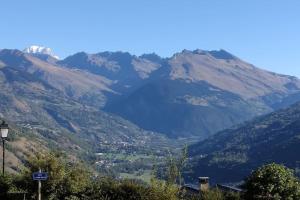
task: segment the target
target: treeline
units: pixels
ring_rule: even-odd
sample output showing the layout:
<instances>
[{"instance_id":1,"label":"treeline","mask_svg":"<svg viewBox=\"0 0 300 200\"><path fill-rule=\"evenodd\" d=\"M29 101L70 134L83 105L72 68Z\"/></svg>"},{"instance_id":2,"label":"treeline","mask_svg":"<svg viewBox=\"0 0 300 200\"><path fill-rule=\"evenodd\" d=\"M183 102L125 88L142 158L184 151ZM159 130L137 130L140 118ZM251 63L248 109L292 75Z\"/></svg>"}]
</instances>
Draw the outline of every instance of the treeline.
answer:
<instances>
[{"instance_id":1,"label":"treeline","mask_svg":"<svg viewBox=\"0 0 300 200\"><path fill-rule=\"evenodd\" d=\"M198 200L236 200L243 199L247 200L254 199L286 199L293 200L300 199L300 186L298 178L294 176L293 171L281 165L271 164L263 166L255 171L247 178L242 186L244 193L227 193L215 188L199 193L192 194L187 191L181 189L180 185L182 180L180 171L184 163L184 159L169 159L166 170L167 174L166 181L159 180L154 175L150 184L143 183L133 180L118 180L107 177L101 177L97 176L90 170L86 168L83 164L67 162L63 155L56 153L51 153L46 155L37 155L29 159L23 171L18 174L6 174L0 178L0 199L17 199L18 194L26 193L26 199L37 199L37 182L32 180L32 173L41 170L48 172L49 179L42 182L42 199L55 200L183 200L187 199ZM23 196L18 195L21 200Z\"/></svg>"}]
</instances>

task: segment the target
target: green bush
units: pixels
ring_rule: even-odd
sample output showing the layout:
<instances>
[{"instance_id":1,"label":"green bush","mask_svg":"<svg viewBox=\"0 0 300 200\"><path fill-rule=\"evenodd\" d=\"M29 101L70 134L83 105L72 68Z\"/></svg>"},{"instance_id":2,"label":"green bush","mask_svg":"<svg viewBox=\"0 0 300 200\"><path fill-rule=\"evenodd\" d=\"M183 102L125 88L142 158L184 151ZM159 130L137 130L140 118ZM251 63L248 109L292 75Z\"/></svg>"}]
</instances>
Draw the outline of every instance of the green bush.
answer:
<instances>
[{"instance_id":1,"label":"green bush","mask_svg":"<svg viewBox=\"0 0 300 200\"><path fill-rule=\"evenodd\" d=\"M92 200L93 199L106 200L111 199L111 200L115 199L124 200L139 200L146 199L149 193L149 189L146 187L129 180L123 181L116 181L110 178L101 178L101 179L94 181L93 185L88 193L88 199Z\"/></svg>"},{"instance_id":2,"label":"green bush","mask_svg":"<svg viewBox=\"0 0 300 200\"><path fill-rule=\"evenodd\" d=\"M201 196L202 198L200 199L205 200L225 200L224 194L218 189L212 189L204 192L202 192Z\"/></svg>"},{"instance_id":3,"label":"green bush","mask_svg":"<svg viewBox=\"0 0 300 200\"><path fill-rule=\"evenodd\" d=\"M255 171L247 178L245 183L243 187L246 191L244 195L244 199L248 200L253 199L258 199L265 200L263 199L286 200L293 200L300 199L300 187L299 180L294 176L294 172L290 169L289 169L284 166L273 163L271 164L265 165L261 167Z\"/></svg>"},{"instance_id":4,"label":"green bush","mask_svg":"<svg viewBox=\"0 0 300 200\"><path fill-rule=\"evenodd\" d=\"M42 197L50 200L61 199L78 199L83 198L86 191L90 186L91 182L91 175L84 167L77 164L69 164L64 161L65 159L59 154L52 153L44 155L38 155L29 159L27 164L27 168L22 172L20 176L14 176L14 185L18 188L23 190L27 192L28 199L36 199L37 195L37 181L32 180L32 173L36 172L40 169L44 172L48 172L49 177L47 181L42 181Z\"/></svg>"},{"instance_id":5,"label":"green bush","mask_svg":"<svg viewBox=\"0 0 300 200\"><path fill-rule=\"evenodd\" d=\"M151 185L147 185L139 183L133 180L123 180L117 181L110 178L102 178L94 181L92 186L87 194L90 200L94 199L105 200L147 200L178 200L177 194L178 195L179 188L174 185L170 185L163 181L158 180L153 178Z\"/></svg>"},{"instance_id":6,"label":"green bush","mask_svg":"<svg viewBox=\"0 0 300 200\"><path fill-rule=\"evenodd\" d=\"M180 172L185 159L169 159L168 176L166 181L153 177L149 185L132 180L118 180L106 177L96 178L82 165L75 163L67 163L65 158L62 154L56 153L50 153L45 155L39 154L29 159L24 170L18 175L8 175L0 178L0 199L9 199L8 192L13 192L23 191L27 192L26 199L37 199L37 181L32 180L32 173L36 172L40 169L44 172L48 172L49 177L47 181L42 181L42 198L50 200L177 200L190 199L189 197L185 197L177 184L181 182L181 174ZM224 199L225 195L218 190L211 190L204 194L202 198L198 195L194 195L195 199L216 199Z\"/></svg>"}]
</instances>

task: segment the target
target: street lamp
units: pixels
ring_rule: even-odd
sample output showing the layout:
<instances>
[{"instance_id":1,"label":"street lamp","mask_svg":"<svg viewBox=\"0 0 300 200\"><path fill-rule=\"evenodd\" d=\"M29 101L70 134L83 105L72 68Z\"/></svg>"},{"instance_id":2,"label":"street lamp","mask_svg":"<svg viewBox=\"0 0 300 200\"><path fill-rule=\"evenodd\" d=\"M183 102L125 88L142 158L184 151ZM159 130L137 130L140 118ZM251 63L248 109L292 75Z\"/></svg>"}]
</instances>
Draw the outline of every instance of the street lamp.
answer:
<instances>
[{"instance_id":1,"label":"street lamp","mask_svg":"<svg viewBox=\"0 0 300 200\"><path fill-rule=\"evenodd\" d=\"M1 136L3 144L3 176L4 174L5 158L5 139L6 139L8 135L8 131L9 129L8 124L4 121L3 120L1 125L0 123L0 128Z\"/></svg>"}]
</instances>

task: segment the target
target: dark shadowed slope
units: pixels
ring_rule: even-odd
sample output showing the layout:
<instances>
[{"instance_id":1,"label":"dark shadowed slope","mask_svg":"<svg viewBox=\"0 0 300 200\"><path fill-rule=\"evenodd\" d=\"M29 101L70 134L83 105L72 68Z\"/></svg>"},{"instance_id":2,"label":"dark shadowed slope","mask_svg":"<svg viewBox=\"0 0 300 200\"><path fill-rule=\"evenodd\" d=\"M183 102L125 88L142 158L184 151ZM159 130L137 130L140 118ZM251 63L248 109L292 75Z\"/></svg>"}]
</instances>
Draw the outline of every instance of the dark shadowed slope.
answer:
<instances>
[{"instance_id":1,"label":"dark shadowed slope","mask_svg":"<svg viewBox=\"0 0 300 200\"><path fill-rule=\"evenodd\" d=\"M115 90L119 94L118 96L127 94L135 89L142 84L142 82L148 78L152 72L160 68L164 60L155 54L145 54L139 57L130 54L126 52L106 52L94 54L88 54L84 52L81 52L70 56L63 60L57 63L68 68L84 70L94 74L100 75L112 81L111 89Z\"/></svg>"},{"instance_id":2,"label":"dark shadowed slope","mask_svg":"<svg viewBox=\"0 0 300 200\"><path fill-rule=\"evenodd\" d=\"M227 182L240 181L254 169L263 164L273 162L282 163L298 171L300 158L299 156L300 148L300 102L286 109L281 110L259 118L232 129L225 130L208 139L191 146L189 150L191 158L191 170L187 175L191 179L201 175L204 176L211 176L212 179L218 182Z\"/></svg>"}]
</instances>

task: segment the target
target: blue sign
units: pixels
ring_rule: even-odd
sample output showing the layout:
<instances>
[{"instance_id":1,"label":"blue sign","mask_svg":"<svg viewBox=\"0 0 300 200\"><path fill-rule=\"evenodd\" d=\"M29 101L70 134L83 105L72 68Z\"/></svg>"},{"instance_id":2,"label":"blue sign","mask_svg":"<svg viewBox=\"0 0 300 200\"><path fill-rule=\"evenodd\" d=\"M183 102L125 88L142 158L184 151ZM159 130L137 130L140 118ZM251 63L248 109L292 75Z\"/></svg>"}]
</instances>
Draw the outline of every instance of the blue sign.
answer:
<instances>
[{"instance_id":1,"label":"blue sign","mask_svg":"<svg viewBox=\"0 0 300 200\"><path fill-rule=\"evenodd\" d=\"M47 180L48 178L48 173L44 172L34 172L32 175L33 180Z\"/></svg>"}]
</instances>

